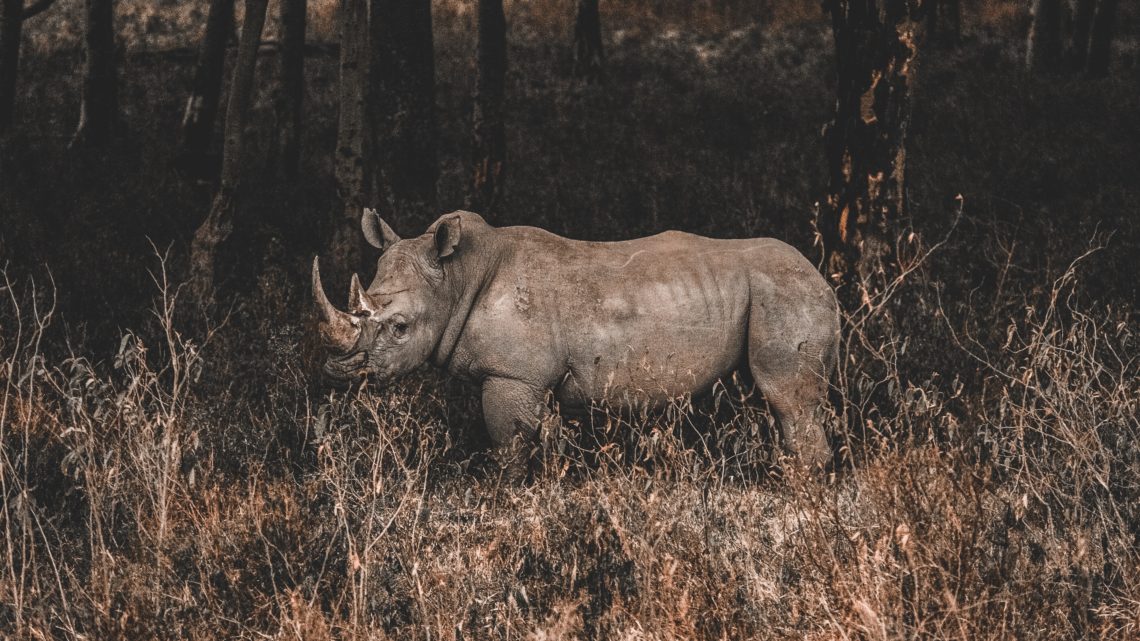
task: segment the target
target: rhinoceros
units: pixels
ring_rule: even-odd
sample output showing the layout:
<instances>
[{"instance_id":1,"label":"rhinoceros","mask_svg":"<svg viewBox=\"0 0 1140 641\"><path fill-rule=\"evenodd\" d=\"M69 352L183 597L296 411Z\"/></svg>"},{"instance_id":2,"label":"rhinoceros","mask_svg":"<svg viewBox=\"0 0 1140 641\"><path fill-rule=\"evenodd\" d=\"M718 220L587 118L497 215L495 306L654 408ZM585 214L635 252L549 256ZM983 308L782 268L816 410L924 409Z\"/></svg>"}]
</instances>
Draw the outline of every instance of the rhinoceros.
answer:
<instances>
[{"instance_id":1,"label":"rhinoceros","mask_svg":"<svg viewBox=\"0 0 1140 641\"><path fill-rule=\"evenodd\" d=\"M364 289L355 273L350 281L349 312L338 311L328 300L320 280L319 257L313 257L312 282L322 340L328 353L323 372L343 381L365 376L382 382L403 375L428 362L456 376L480 383L486 428L495 445L506 446L518 435L532 439L557 402L560 409L589 409L593 403L649 408L705 391L746 364L779 423L783 444L800 463L814 468L831 459L820 413L837 359L840 326L836 294L808 260L794 248L774 238L713 239L676 231L621 242L590 242L568 239L532 226L493 227L475 212L459 211L443 215L418 237L402 239L372 210L365 210L361 224L366 241L382 251L372 283Z\"/></svg>"}]
</instances>

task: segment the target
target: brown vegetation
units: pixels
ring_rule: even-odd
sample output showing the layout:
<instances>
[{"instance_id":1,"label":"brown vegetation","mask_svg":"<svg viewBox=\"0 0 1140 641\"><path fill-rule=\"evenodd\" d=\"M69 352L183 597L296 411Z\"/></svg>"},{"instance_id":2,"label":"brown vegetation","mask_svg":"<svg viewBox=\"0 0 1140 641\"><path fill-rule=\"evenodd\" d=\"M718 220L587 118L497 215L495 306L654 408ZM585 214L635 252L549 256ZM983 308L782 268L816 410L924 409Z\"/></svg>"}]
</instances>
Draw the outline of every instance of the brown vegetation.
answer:
<instances>
[{"instance_id":1,"label":"brown vegetation","mask_svg":"<svg viewBox=\"0 0 1140 641\"><path fill-rule=\"evenodd\" d=\"M199 391L199 380L211 370L200 345L180 334L173 321L176 298L159 271L155 344L125 333L110 369L78 356L51 363L39 351L53 313L41 291L21 296L9 280L8 318L21 320L3 346L3 462L4 627L18 638L210 638L267 634L284 638L683 638L810 637L975 639L1021 637L1131 637L1137 633L1140 566L1136 544L1140 488L1140 373L1134 329L1114 316L1077 307L1078 261L1039 299L1025 298L1026 315L1008 320L1006 346L988 351L964 328L951 328L952 341L984 371L980 387L955 380L906 383L896 366L910 342L896 335L856 330L846 350L836 435L842 444L840 471L828 479L771 476L769 415L741 403L746 387L718 388L713 404L679 407L637 421L606 413L577 433L553 435L535 456L535 479L526 485L504 482L458 429L469 409L432 381L411 382L395 390L306 398L305 369L287 354L259 412ZM880 394L895 409L888 417L866 409ZM874 324L878 310L867 309L851 324ZM251 432L276 454L258 453Z\"/></svg>"}]
</instances>

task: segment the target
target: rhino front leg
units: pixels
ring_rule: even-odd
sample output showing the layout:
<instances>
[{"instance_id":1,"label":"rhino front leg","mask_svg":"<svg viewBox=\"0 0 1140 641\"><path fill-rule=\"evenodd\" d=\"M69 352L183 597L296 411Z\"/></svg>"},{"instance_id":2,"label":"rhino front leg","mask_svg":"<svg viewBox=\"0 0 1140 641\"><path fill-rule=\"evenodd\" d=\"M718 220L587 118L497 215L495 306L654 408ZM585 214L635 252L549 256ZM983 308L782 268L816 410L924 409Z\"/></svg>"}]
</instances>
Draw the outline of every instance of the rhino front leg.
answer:
<instances>
[{"instance_id":1,"label":"rhino front leg","mask_svg":"<svg viewBox=\"0 0 1140 641\"><path fill-rule=\"evenodd\" d=\"M525 473L528 456L529 446L535 442L540 425L550 414L550 409L546 401L547 391L544 387L521 381L503 378L489 378L483 383L482 400L483 412L488 433L498 450L498 458L513 475Z\"/></svg>"}]
</instances>

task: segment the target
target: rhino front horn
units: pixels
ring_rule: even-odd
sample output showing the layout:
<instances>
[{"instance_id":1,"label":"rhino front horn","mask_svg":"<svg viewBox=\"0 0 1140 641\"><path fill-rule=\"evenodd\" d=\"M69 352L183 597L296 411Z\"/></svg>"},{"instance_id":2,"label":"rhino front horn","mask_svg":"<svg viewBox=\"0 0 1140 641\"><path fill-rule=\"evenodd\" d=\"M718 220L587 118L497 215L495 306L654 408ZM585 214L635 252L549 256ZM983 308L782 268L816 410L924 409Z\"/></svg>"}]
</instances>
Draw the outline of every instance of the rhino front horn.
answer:
<instances>
[{"instance_id":1,"label":"rhino front horn","mask_svg":"<svg viewBox=\"0 0 1140 641\"><path fill-rule=\"evenodd\" d=\"M320 317L320 332L325 345L329 348L341 353L347 353L355 344L360 332L358 319L335 308L328 299L324 291L319 270L319 257L315 256L312 269L312 287L315 300Z\"/></svg>"}]
</instances>

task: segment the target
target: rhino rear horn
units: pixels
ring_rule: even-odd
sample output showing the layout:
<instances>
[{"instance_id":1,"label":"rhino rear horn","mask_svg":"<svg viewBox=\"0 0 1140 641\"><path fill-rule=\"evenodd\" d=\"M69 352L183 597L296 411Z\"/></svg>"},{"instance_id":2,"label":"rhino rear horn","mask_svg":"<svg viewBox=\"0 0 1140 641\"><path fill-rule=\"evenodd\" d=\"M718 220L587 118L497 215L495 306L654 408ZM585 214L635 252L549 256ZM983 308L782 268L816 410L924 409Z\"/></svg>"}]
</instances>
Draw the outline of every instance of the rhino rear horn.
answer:
<instances>
[{"instance_id":1,"label":"rhino rear horn","mask_svg":"<svg viewBox=\"0 0 1140 641\"><path fill-rule=\"evenodd\" d=\"M375 209L365 208L362 215L361 222L362 231L368 243L379 249L384 250L402 240L380 216Z\"/></svg>"},{"instance_id":2,"label":"rhino rear horn","mask_svg":"<svg viewBox=\"0 0 1140 641\"><path fill-rule=\"evenodd\" d=\"M372 314L376 309L362 285L357 274L353 273L350 284L349 301L349 308L351 312Z\"/></svg>"},{"instance_id":3,"label":"rhino rear horn","mask_svg":"<svg viewBox=\"0 0 1140 641\"><path fill-rule=\"evenodd\" d=\"M328 299L324 291L319 270L319 257L314 256L312 270L312 287L314 297L320 318L320 332L326 347L341 353L347 353L355 344L360 333L359 320L353 316L335 308Z\"/></svg>"}]
</instances>

